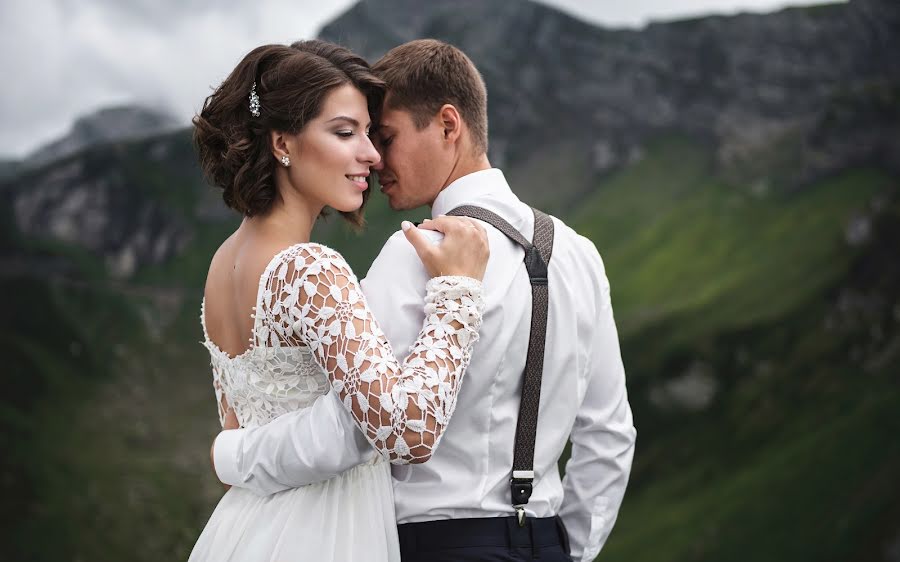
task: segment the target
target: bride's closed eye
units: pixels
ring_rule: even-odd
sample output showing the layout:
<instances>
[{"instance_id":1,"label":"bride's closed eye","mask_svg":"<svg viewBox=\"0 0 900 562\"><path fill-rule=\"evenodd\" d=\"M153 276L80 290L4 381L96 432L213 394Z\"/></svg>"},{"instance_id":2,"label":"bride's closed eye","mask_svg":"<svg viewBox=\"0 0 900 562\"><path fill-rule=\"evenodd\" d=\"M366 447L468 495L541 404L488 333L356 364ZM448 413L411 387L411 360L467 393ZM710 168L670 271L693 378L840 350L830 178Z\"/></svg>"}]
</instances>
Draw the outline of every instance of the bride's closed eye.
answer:
<instances>
[{"instance_id":1,"label":"bride's closed eye","mask_svg":"<svg viewBox=\"0 0 900 562\"><path fill-rule=\"evenodd\" d=\"M336 133L340 137L345 138L349 138L355 135L355 132L351 129L344 129L342 130L336 131L335 135ZM370 137L370 130L366 130L364 133L366 137Z\"/></svg>"}]
</instances>

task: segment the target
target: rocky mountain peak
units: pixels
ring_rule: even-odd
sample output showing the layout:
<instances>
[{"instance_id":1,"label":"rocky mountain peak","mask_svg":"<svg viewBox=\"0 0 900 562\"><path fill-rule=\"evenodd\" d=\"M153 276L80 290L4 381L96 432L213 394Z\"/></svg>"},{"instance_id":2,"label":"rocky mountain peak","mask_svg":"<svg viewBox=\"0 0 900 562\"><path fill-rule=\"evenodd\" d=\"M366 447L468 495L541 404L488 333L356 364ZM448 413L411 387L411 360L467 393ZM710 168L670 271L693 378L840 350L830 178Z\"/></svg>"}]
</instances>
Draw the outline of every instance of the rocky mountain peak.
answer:
<instances>
[{"instance_id":1,"label":"rocky mountain peak","mask_svg":"<svg viewBox=\"0 0 900 562\"><path fill-rule=\"evenodd\" d=\"M36 164L59 159L75 153L91 145L109 142L139 139L168 131L184 125L170 115L160 110L136 105L123 105L113 107L103 108L77 119L68 133L61 138L38 148L26 158L26 164Z\"/></svg>"}]
</instances>

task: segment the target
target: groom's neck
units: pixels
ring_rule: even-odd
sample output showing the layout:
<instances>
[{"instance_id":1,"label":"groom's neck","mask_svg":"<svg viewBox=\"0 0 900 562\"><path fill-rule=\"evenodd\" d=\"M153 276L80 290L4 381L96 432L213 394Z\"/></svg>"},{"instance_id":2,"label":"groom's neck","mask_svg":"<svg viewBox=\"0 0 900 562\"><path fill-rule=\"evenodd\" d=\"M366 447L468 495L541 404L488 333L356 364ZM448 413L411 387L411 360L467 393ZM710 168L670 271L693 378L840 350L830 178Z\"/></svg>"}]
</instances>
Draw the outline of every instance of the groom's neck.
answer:
<instances>
[{"instance_id":1,"label":"groom's neck","mask_svg":"<svg viewBox=\"0 0 900 562\"><path fill-rule=\"evenodd\" d=\"M476 172L486 170L492 167L485 152L478 155L459 159L441 189L441 191L457 180L463 177Z\"/></svg>"}]
</instances>

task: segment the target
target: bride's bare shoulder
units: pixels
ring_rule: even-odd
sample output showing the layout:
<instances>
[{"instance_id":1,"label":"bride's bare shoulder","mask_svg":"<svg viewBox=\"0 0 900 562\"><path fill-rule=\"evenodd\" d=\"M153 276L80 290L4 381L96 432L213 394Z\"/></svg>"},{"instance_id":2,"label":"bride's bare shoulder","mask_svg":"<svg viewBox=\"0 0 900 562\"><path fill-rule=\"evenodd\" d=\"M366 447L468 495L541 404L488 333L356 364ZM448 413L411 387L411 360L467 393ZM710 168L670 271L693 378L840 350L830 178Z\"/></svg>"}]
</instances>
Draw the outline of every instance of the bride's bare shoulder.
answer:
<instances>
[{"instance_id":1,"label":"bride's bare shoulder","mask_svg":"<svg viewBox=\"0 0 900 562\"><path fill-rule=\"evenodd\" d=\"M221 289L227 281L232 280L229 270L233 267L237 233L237 231L230 236L218 247L210 261L205 286L205 291L207 298L210 292L221 292Z\"/></svg>"},{"instance_id":2,"label":"bride's bare shoulder","mask_svg":"<svg viewBox=\"0 0 900 562\"><path fill-rule=\"evenodd\" d=\"M246 290L254 290L258 284L261 276L274 258L286 249L297 244L292 240L242 235L239 231L233 234L220 245L211 259L206 282L206 293L212 290L242 293Z\"/></svg>"}]
</instances>

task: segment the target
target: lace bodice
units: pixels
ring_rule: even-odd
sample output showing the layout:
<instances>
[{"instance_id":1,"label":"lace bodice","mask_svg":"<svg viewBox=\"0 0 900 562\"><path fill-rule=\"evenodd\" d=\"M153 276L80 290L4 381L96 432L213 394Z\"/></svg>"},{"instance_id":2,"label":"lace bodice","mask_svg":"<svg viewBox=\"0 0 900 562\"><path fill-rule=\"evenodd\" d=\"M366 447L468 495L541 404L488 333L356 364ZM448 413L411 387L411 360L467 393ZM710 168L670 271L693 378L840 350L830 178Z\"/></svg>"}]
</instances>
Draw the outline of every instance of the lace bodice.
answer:
<instances>
[{"instance_id":1,"label":"lace bodice","mask_svg":"<svg viewBox=\"0 0 900 562\"><path fill-rule=\"evenodd\" d=\"M396 359L387 340L368 307L357 280L340 253L319 244L297 244L275 255L261 276L249 349L234 358L221 351L209 338L201 310L205 344L210 354L220 422L224 422L221 397L225 397L243 428L261 425L284 413L308 406L331 387L339 396L370 442L381 454L395 462L407 462L429 457L450 419L473 345L477 341L483 307L481 283L468 277L435 277L428 282L424 304L425 318L419 336L402 364Z\"/></svg>"}]
</instances>

